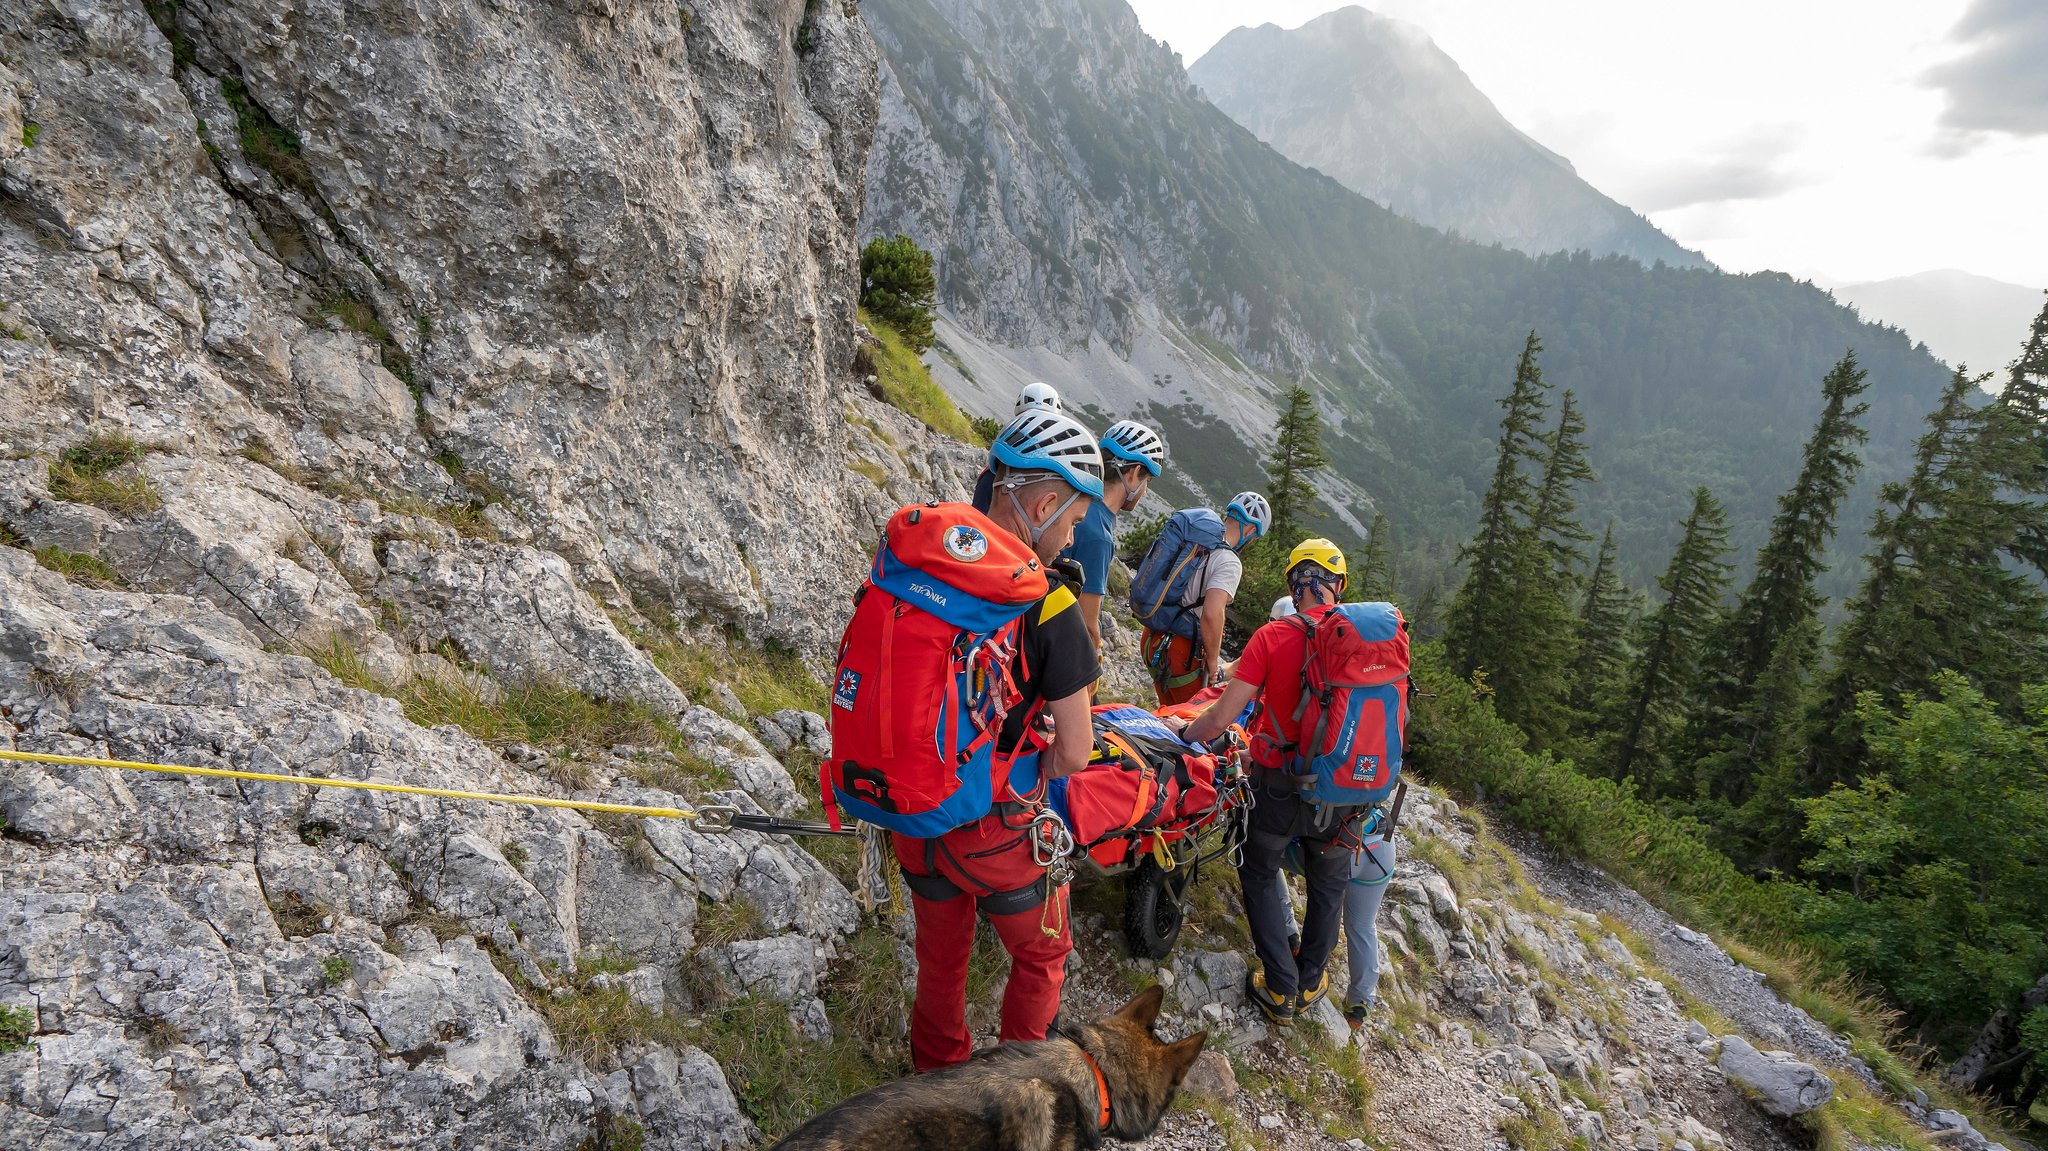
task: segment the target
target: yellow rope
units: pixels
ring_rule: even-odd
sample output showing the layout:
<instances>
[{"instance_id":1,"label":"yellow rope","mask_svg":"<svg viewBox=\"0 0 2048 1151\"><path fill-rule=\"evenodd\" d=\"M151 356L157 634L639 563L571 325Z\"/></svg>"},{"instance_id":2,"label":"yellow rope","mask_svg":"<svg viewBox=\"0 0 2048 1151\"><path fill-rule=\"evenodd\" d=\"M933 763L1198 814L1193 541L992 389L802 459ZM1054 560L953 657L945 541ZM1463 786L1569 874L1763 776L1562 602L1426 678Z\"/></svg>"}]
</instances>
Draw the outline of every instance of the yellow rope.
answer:
<instances>
[{"instance_id":1,"label":"yellow rope","mask_svg":"<svg viewBox=\"0 0 2048 1151\"><path fill-rule=\"evenodd\" d=\"M685 809L560 799L538 796L443 789L355 780L306 777L235 770L15 751L0 748L0 760L84 766L314 786L344 788L451 799L487 801L671 819L698 820L706 813Z\"/></svg>"}]
</instances>

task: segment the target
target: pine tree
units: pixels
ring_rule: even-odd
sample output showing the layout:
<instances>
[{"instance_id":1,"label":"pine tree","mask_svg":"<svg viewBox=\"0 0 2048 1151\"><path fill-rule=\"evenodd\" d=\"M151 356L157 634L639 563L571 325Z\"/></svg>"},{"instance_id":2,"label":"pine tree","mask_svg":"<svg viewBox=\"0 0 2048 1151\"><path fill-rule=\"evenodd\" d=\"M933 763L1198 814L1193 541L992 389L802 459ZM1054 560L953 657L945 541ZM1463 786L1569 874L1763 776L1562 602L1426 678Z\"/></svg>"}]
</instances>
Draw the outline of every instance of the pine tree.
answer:
<instances>
[{"instance_id":1,"label":"pine tree","mask_svg":"<svg viewBox=\"0 0 2048 1151\"><path fill-rule=\"evenodd\" d=\"M1750 774L1749 797L1739 808L1724 797L1710 797L1695 804L1692 813L1715 830L1717 846L1732 857L1749 861L1754 870L1791 870L1799 862L1786 850L1800 835L1803 766L1808 753L1806 717L1814 697L1813 667L1823 631L1817 617L1798 622L1780 639L1773 655L1745 698L1743 710L1734 717L1746 737L1742 743L1725 748L1702 763L1696 771L1703 774L1729 770L1728 761L1738 758Z\"/></svg>"},{"instance_id":2,"label":"pine tree","mask_svg":"<svg viewBox=\"0 0 2048 1151\"><path fill-rule=\"evenodd\" d=\"M1572 606L1584 557L1580 547L1591 540L1576 517L1576 485L1595 479L1582 445L1585 428L1571 391L1562 392L1557 425L1542 441L1541 475L1529 521L1515 537L1511 581L1499 601L1513 607L1504 631L1495 637L1498 663L1490 667L1498 713L1523 729L1536 749L1556 746L1569 729L1569 716L1565 706L1571 692L1571 668L1575 662L1577 629Z\"/></svg>"},{"instance_id":3,"label":"pine tree","mask_svg":"<svg viewBox=\"0 0 2048 1151\"><path fill-rule=\"evenodd\" d=\"M2028 338L2018 359L2010 366L2008 382L2000 397L2006 404L2041 418L2048 418L2048 301L2044 301L2043 308L2032 322Z\"/></svg>"},{"instance_id":4,"label":"pine tree","mask_svg":"<svg viewBox=\"0 0 2048 1151\"><path fill-rule=\"evenodd\" d=\"M1552 570L1569 581L1584 562L1583 548L1592 538L1576 517L1578 485L1598 479L1587 459L1584 444L1586 426L1577 409L1574 393L1568 388L1561 393L1557 425L1545 439L1541 478L1529 527Z\"/></svg>"},{"instance_id":5,"label":"pine tree","mask_svg":"<svg viewBox=\"0 0 2048 1151\"><path fill-rule=\"evenodd\" d=\"M2039 580L2048 570L2048 435L2034 412L2038 394L2027 386L1979 408L1972 403L1982 380L1957 369L1920 442L1913 474L1906 483L1888 487L1873 530L1869 570L1837 642L1835 664L1817 705L1806 784L1813 795L1831 783L1859 779L1864 757L1856 710L1857 695L1874 690L1887 705L1907 694L1926 694L1944 667L1964 673L1981 692L2008 708L2017 706L2020 686L2048 676L2048 601Z\"/></svg>"},{"instance_id":6,"label":"pine tree","mask_svg":"<svg viewBox=\"0 0 2048 1151\"><path fill-rule=\"evenodd\" d=\"M860 306L901 334L912 349L922 354L933 344L936 284L932 256L907 236L899 234L891 237L874 237L860 252L861 295Z\"/></svg>"},{"instance_id":7,"label":"pine tree","mask_svg":"<svg viewBox=\"0 0 2048 1151\"><path fill-rule=\"evenodd\" d=\"M1354 567L1354 574L1348 589L1352 598L1363 601L1391 601L1395 593L1392 565L1392 546L1388 522L1383 513L1376 512L1368 536L1366 549L1361 562Z\"/></svg>"},{"instance_id":8,"label":"pine tree","mask_svg":"<svg viewBox=\"0 0 2048 1151\"><path fill-rule=\"evenodd\" d=\"M1481 505L1478 533L1457 555L1468 571L1446 614L1446 649L1454 665L1467 677L1482 666L1498 672L1505 652L1502 640L1513 633L1513 605L1506 602L1518 557L1518 548L1534 510L1537 492L1523 465L1541 459L1544 451L1542 424L1548 401L1537 358L1543 347L1534 330L1526 340L1509 394L1498 402L1504 410L1495 471Z\"/></svg>"},{"instance_id":9,"label":"pine tree","mask_svg":"<svg viewBox=\"0 0 2048 1151\"><path fill-rule=\"evenodd\" d=\"M1317 494L1308 474L1329 462L1321 442L1321 418L1311 393L1297 384L1287 392L1287 401L1276 426L1273 450L1264 464L1273 519L1266 538L1283 554L1299 543L1305 532L1304 523Z\"/></svg>"},{"instance_id":10,"label":"pine tree","mask_svg":"<svg viewBox=\"0 0 2048 1151\"><path fill-rule=\"evenodd\" d=\"M1785 648L1784 639L1817 617L1824 600L1814 583L1826 564L1825 549L1834 532L1837 511L1861 465L1857 449L1867 437L1859 422L1869 405L1855 401L1867 387L1867 373L1859 369L1852 350L1822 380L1823 409L1804 448L1801 468L1793 485L1781 496L1768 541L1759 553L1755 574L1710 644L1703 698L1691 742L1701 763L1696 772L1702 792L1715 799L1739 806L1749 798L1760 762L1752 756L1769 741L1765 734L1795 724L1796 718L1763 708L1755 693L1758 680L1787 650L1813 654L1810 644ZM1805 668L1780 670L1803 680ZM1799 703L1780 691L1775 699Z\"/></svg>"},{"instance_id":11,"label":"pine tree","mask_svg":"<svg viewBox=\"0 0 2048 1151\"><path fill-rule=\"evenodd\" d=\"M1914 612L1899 613L1895 601L1917 599L1923 583L1913 561L1930 519L1937 516L1946 475L1974 424L1968 394L1974 386L1961 370L1956 372L1926 421L1928 429L1916 443L1914 467L1907 480L1885 484L1869 535L1873 546L1865 557L1866 573L1834 645L1831 668L1816 698L1804 792L1817 795L1832 783L1854 779L1863 756L1863 745L1855 724L1857 697L1866 690L1877 690L1888 677L1886 644L1897 640Z\"/></svg>"},{"instance_id":12,"label":"pine tree","mask_svg":"<svg viewBox=\"0 0 2048 1151\"><path fill-rule=\"evenodd\" d=\"M1577 654L1573 669L1569 706L1572 736L1584 741L1591 736L1603 711L1610 705L1628 661L1628 631L1632 610L1632 597L1620 580L1612 524L1608 525L1586 586L1577 627Z\"/></svg>"},{"instance_id":13,"label":"pine tree","mask_svg":"<svg viewBox=\"0 0 2048 1151\"><path fill-rule=\"evenodd\" d=\"M1644 792L1669 792L1668 756L1670 745L1685 725L1696 682L1699 656L1722 611L1720 602L1729 581L1730 566L1726 559L1728 527L1724 509L1705 486L1698 488L1679 544L1658 585L1666 597L1639 629L1637 644L1640 653L1611 728L1615 735L1606 766L1615 778L1637 777Z\"/></svg>"},{"instance_id":14,"label":"pine tree","mask_svg":"<svg viewBox=\"0 0 2048 1151\"><path fill-rule=\"evenodd\" d=\"M1321 441L1322 422L1311 392L1298 385L1288 391L1286 404L1276 424L1273 449L1264 463L1273 520L1265 536L1243 552L1245 570L1238 598L1247 604L1264 605L1286 592L1284 567L1288 553L1306 536L1305 520L1317 496L1309 473L1329 463Z\"/></svg>"}]
</instances>

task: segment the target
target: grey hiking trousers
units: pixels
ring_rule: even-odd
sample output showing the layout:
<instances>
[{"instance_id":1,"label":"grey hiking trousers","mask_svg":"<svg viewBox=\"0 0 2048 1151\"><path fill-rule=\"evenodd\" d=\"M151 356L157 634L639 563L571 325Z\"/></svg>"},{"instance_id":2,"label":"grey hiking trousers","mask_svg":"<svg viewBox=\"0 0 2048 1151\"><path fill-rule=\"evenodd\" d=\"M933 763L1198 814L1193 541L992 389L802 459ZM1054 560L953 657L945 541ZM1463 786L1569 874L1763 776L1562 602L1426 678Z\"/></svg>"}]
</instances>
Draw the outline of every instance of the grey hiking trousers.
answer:
<instances>
[{"instance_id":1,"label":"grey hiking trousers","mask_svg":"<svg viewBox=\"0 0 2048 1151\"><path fill-rule=\"evenodd\" d=\"M1396 865L1396 846L1391 840L1376 834L1365 837L1363 847L1354 855L1343 899L1343 922L1348 958L1349 982L1346 993L1346 1005L1362 1002L1376 1009L1376 989L1381 967L1381 949L1375 921ZM1289 850L1285 869L1275 876L1290 935L1299 929L1286 883L1286 872L1301 873L1297 847Z\"/></svg>"}]
</instances>

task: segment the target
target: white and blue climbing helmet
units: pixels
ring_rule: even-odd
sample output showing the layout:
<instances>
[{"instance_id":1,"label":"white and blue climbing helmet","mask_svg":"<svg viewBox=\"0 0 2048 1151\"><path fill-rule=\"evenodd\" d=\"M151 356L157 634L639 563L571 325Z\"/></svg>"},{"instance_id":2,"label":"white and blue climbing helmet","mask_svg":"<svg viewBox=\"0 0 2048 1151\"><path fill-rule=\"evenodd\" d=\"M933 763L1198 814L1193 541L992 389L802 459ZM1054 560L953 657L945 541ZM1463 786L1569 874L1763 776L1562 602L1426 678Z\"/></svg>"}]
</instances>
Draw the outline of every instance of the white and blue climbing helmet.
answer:
<instances>
[{"instance_id":1,"label":"white and blue climbing helmet","mask_svg":"<svg viewBox=\"0 0 2048 1151\"><path fill-rule=\"evenodd\" d=\"M1040 409L1056 412L1063 412L1063 404L1056 390L1049 384L1042 382L1032 382L1021 389L1017 397L1013 411L1013 415L1021 415L1029 410Z\"/></svg>"},{"instance_id":2,"label":"white and blue climbing helmet","mask_svg":"<svg viewBox=\"0 0 2048 1151\"><path fill-rule=\"evenodd\" d=\"M1132 420L1123 420L1112 425L1101 438L1100 445L1106 456L1141 465L1154 477L1160 476L1166 451L1163 441L1151 428Z\"/></svg>"},{"instance_id":3,"label":"white and blue climbing helmet","mask_svg":"<svg viewBox=\"0 0 2048 1151\"><path fill-rule=\"evenodd\" d=\"M1225 510L1225 518L1234 519L1253 528L1252 540L1263 537L1271 527L1272 513L1269 501L1261 493L1246 491L1235 495ZM1251 540L1244 540L1239 543L1240 548Z\"/></svg>"},{"instance_id":4,"label":"white and blue climbing helmet","mask_svg":"<svg viewBox=\"0 0 2048 1151\"><path fill-rule=\"evenodd\" d=\"M1094 436L1076 420L1060 412L1034 408L1017 416L995 436L988 459L992 468L999 465L1013 472L1053 472L1082 494L1099 499L1103 493L1103 468ZM1038 477L1015 477L1033 483Z\"/></svg>"},{"instance_id":5,"label":"white and blue climbing helmet","mask_svg":"<svg viewBox=\"0 0 2048 1151\"><path fill-rule=\"evenodd\" d=\"M1094 436L1084 426L1064 413L1035 408L1020 414L998 433L989 452L990 469L1004 469L993 486L1004 493L1031 533L1030 541L1035 548L1049 527L1080 498L1102 499L1103 493L1102 457ZM1017 489L1040 482L1047 472L1061 479L1073 490L1071 496L1041 522L1033 521L1018 498Z\"/></svg>"}]
</instances>

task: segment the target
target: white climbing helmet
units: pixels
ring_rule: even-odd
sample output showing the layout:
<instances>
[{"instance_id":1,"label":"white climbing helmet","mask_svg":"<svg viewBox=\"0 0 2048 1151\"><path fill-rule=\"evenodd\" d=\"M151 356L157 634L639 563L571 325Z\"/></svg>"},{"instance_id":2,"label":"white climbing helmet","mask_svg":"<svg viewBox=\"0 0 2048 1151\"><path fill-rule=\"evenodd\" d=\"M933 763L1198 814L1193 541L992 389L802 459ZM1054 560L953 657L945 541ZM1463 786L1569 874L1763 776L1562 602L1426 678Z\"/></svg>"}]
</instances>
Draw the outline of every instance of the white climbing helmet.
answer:
<instances>
[{"instance_id":1,"label":"white climbing helmet","mask_svg":"<svg viewBox=\"0 0 2048 1151\"><path fill-rule=\"evenodd\" d=\"M1123 420L1112 425L1102 437L1101 446L1105 453L1118 459L1142 465L1153 477L1160 475L1166 452L1165 444L1158 434L1145 425L1131 420Z\"/></svg>"},{"instance_id":2,"label":"white climbing helmet","mask_svg":"<svg viewBox=\"0 0 2048 1151\"><path fill-rule=\"evenodd\" d=\"M1234 519L1253 527L1253 539L1263 537L1272 525L1272 511L1269 501L1261 493L1246 491L1234 496L1225 511L1226 517Z\"/></svg>"},{"instance_id":3,"label":"white climbing helmet","mask_svg":"<svg viewBox=\"0 0 2048 1151\"><path fill-rule=\"evenodd\" d=\"M1101 457L1091 433L1076 420L1062 412L1033 408L1018 415L996 435L990 451L990 466L1001 465L1015 472L1054 472L1082 494L1099 499L1103 493L1103 473Z\"/></svg>"},{"instance_id":4,"label":"white climbing helmet","mask_svg":"<svg viewBox=\"0 0 2048 1151\"><path fill-rule=\"evenodd\" d=\"M1052 386L1043 382L1033 382L1025 386L1018 394L1013 414L1022 416L1027 410L1042 409L1054 412L1063 412L1063 405L1057 392Z\"/></svg>"},{"instance_id":5,"label":"white climbing helmet","mask_svg":"<svg viewBox=\"0 0 2048 1151\"><path fill-rule=\"evenodd\" d=\"M1270 610L1269 619L1277 621L1295 615L1298 610L1291 595L1284 595L1276 599Z\"/></svg>"}]
</instances>

